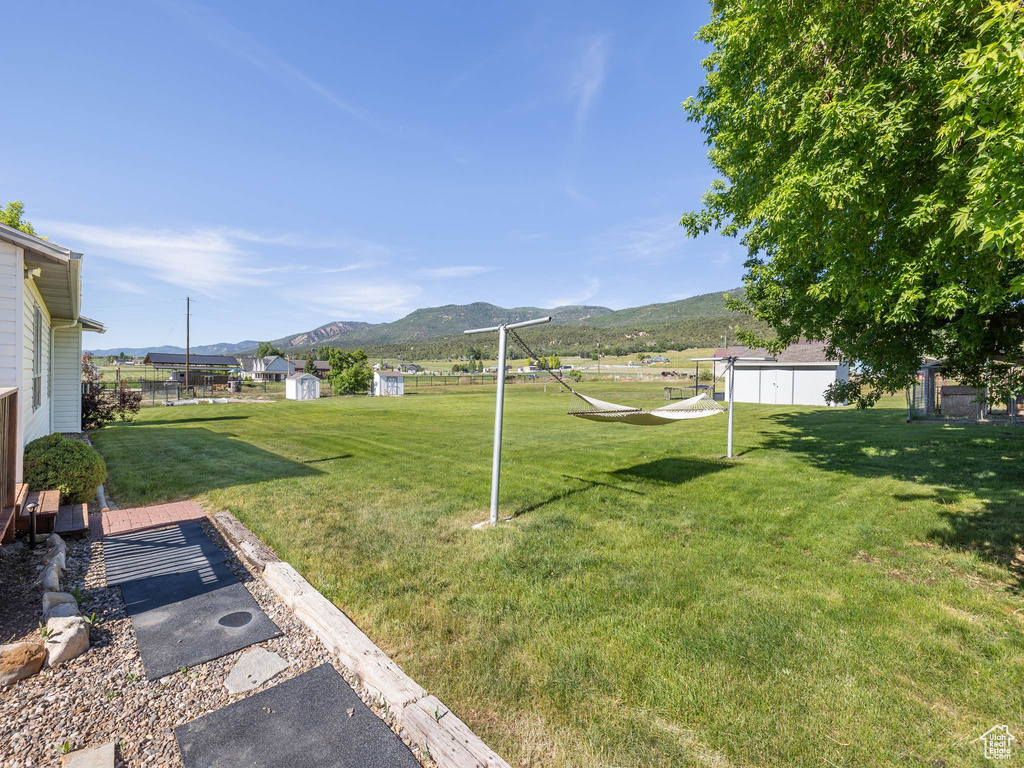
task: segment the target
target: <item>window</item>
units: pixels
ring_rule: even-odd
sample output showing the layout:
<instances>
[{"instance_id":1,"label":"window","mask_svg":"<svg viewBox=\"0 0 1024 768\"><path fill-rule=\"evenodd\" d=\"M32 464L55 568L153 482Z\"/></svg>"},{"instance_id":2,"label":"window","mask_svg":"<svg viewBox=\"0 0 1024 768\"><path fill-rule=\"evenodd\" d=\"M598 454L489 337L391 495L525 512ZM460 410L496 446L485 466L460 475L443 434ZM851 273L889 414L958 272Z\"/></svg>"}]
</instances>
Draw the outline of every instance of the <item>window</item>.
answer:
<instances>
[{"instance_id":1,"label":"window","mask_svg":"<svg viewBox=\"0 0 1024 768\"><path fill-rule=\"evenodd\" d=\"M37 409L42 403L42 319L40 307L36 305L34 309L33 326L33 358L32 381L32 404L33 410Z\"/></svg>"}]
</instances>

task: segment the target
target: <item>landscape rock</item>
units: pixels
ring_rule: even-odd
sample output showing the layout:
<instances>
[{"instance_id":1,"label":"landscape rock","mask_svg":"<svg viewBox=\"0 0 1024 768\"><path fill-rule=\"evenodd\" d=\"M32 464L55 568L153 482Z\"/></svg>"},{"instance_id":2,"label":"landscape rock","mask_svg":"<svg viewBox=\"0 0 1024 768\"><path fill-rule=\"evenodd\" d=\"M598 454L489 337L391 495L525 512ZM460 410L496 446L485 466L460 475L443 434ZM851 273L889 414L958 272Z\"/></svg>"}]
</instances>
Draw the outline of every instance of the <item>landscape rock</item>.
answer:
<instances>
[{"instance_id":1,"label":"landscape rock","mask_svg":"<svg viewBox=\"0 0 1024 768\"><path fill-rule=\"evenodd\" d=\"M10 644L0 645L0 688L6 688L14 683L37 673L41 668L46 656L44 648L36 642L20 642Z\"/></svg>"},{"instance_id":2,"label":"landscape rock","mask_svg":"<svg viewBox=\"0 0 1024 768\"><path fill-rule=\"evenodd\" d=\"M42 601L42 608L44 615L58 605L70 603L77 607L77 602L74 596L69 593L57 591L48 591L43 594Z\"/></svg>"},{"instance_id":3,"label":"landscape rock","mask_svg":"<svg viewBox=\"0 0 1024 768\"><path fill-rule=\"evenodd\" d=\"M253 690L274 677L288 667L289 663L276 653L270 652L258 647L254 647L241 656L226 678L224 684L225 688L231 693L238 693Z\"/></svg>"},{"instance_id":4,"label":"landscape rock","mask_svg":"<svg viewBox=\"0 0 1024 768\"><path fill-rule=\"evenodd\" d=\"M71 603L62 603L55 606L44 614L44 621L48 621L52 618L59 618L72 617L80 615L77 603L73 602Z\"/></svg>"},{"instance_id":5,"label":"landscape rock","mask_svg":"<svg viewBox=\"0 0 1024 768\"><path fill-rule=\"evenodd\" d=\"M54 533L48 536L45 542L47 547L52 549L57 548L62 551L66 551L67 546L63 539L58 534Z\"/></svg>"},{"instance_id":6,"label":"landscape rock","mask_svg":"<svg viewBox=\"0 0 1024 768\"><path fill-rule=\"evenodd\" d=\"M7 545L0 547L0 556L6 557L15 555L21 552L24 547L24 543L19 540Z\"/></svg>"},{"instance_id":7,"label":"landscape rock","mask_svg":"<svg viewBox=\"0 0 1024 768\"><path fill-rule=\"evenodd\" d=\"M102 746L73 751L61 757L60 768L115 768L115 743L111 743Z\"/></svg>"},{"instance_id":8,"label":"landscape rock","mask_svg":"<svg viewBox=\"0 0 1024 768\"><path fill-rule=\"evenodd\" d=\"M45 640L46 662L48 667L55 667L85 652L89 647L89 627L86 621L80 617L57 617L49 620L46 625L49 635Z\"/></svg>"},{"instance_id":9,"label":"landscape rock","mask_svg":"<svg viewBox=\"0 0 1024 768\"><path fill-rule=\"evenodd\" d=\"M56 565L63 573L66 569L66 555L65 551L58 548L53 548L43 557L43 565Z\"/></svg>"},{"instance_id":10,"label":"landscape rock","mask_svg":"<svg viewBox=\"0 0 1024 768\"><path fill-rule=\"evenodd\" d=\"M53 563L45 567L41 579L43 589L49 592L60 592L60 581L61 570Z\"/></svg>"}]
</instances>

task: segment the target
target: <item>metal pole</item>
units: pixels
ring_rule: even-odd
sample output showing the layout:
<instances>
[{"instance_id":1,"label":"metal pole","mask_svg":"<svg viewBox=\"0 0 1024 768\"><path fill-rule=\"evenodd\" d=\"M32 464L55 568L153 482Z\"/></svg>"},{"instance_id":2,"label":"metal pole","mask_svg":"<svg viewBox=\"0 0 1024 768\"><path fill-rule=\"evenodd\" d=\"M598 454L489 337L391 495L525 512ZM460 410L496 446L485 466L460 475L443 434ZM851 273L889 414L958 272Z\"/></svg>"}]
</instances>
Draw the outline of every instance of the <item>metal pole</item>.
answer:
<instances>
[{"instance_id":1,"label":"metal pole","mask_svg":"<svg viewBox=\"0 0 1024 768\"><path fill-rule=\"evenodd\" d=\"M190 367L190 297L186 297L186 349L185 372L185 386L187 391L190 383L189 379Z\"/></svg>"},{"instance_id":2,"label":"metal pole","mask_svg":"<svg viewBox=\"0 0 1024 768\"><path fill-rule=\"evenodd\" d=\"M499 329L499 339L496 404L492 468L492 482L490 502L490 523L493 527L498 522L498 510L503 414L503 402L505 383L505 370L507 339L507 329L502 325Z\"/></svg>"},{"instance_id":3,"label":"metal pole","mask_svg":"<svg viewBox=\"0 0 1024 768\"><path fill-rule=\"evenodd\" d=\"M730 358L728 364L728 382L729 392L728 421L727 458L733 458L733 439L734 383L734 372L735 358Z\"/></svg>"}]
</instances>

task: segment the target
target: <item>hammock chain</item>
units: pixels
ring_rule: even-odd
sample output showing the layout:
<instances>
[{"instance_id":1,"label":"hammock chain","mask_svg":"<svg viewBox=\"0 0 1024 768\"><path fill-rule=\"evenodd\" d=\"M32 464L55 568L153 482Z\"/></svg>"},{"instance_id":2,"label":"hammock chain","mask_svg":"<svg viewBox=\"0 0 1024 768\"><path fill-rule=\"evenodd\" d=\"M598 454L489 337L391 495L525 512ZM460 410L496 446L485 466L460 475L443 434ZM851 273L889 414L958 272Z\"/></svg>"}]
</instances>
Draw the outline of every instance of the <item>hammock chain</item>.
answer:
<instances>
[{"instance_id":1,"label":"hammock chain","mask_svg":"<svg viewBox=\"0 0 1024 768\"><path fill-rule=\"evenodd\" d=\"M533 351L521 338L514 329L507 329L507 332L514 342L519 345L529 358L535 360L539 361L540 357L536 355ZM576 391L564 381L559 373L550 367L543 369L562 386L572 394L579 395Z\"/></svg>"}]
</instances>

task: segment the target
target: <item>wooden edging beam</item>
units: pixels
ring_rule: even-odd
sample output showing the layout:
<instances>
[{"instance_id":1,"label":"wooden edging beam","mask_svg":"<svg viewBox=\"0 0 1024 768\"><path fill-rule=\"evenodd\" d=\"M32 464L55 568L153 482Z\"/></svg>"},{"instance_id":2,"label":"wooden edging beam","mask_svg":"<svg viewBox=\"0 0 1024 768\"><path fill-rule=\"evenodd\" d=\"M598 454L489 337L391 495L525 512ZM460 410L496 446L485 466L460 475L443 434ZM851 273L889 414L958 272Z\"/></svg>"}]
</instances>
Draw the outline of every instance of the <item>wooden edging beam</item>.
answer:
<instances>
[{"instance_id":1,"label":"wooden edging beam","mask_svg":"<svg viewBox=\"0 0 1024 768\"><path fill-rule=\"evenodd\" d=\"M212 515L213 523L278 597L350 671L361 686L383 699L412 738L427 749L431 758L441 768L511 768L508 763L493 751L441 702L413 680L360 630L342 611L313 587L289 564L281 560L230 513L223 511Z\"/></svg>"}]
</instances>

